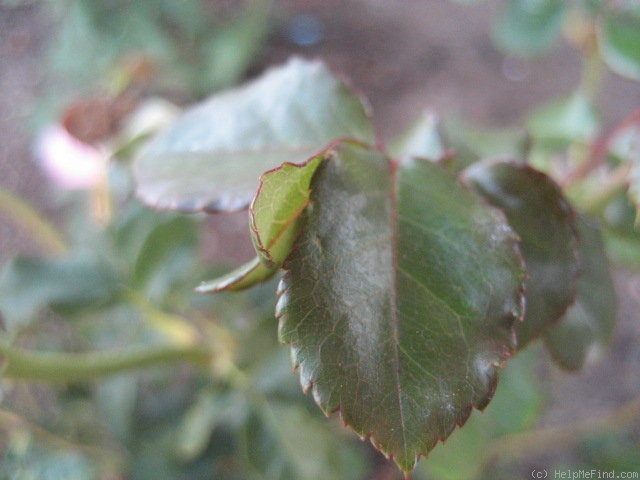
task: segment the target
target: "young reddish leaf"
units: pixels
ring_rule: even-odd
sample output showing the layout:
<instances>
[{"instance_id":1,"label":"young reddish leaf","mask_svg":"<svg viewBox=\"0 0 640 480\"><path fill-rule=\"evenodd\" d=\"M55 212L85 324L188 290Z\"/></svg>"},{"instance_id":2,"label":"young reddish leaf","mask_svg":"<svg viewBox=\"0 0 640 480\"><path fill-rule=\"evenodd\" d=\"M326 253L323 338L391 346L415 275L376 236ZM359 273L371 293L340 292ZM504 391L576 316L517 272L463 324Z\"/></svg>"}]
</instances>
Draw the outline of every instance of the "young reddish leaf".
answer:
<instances>
[{"instance_id":1,"label":"young reddish leaf","mask_svg":"<svg viewBox=\"0 0 640 480\"><path fill-rule=\"evenodd\" d=\"M380 153L357 144L345 142L335 145L312 179L310 204L303 215L301 231L285 264L277 311L280 340L291 344L293 358L304 390L311 390L318 405L327 414L340 409L343 420L364 438L370 436L375 446L394 459L405 472L411 470L420 454L425 454L467 419L473 407L482 408L488 404L496 386L498 366L515 348L514 323L522 314L522 287L524 272L515 237L502 215L456 181L453 175L429 161L411 160L396 166Z\"/></svg>"},{"instance_id":2,"label":"young reddish leaf","mask_svg":"<svg viewBox=\"0 0 640 480\"><path fill-rule=\"evenodd\" d=\"M545 344L556 361L563 367L570 370L578 370L589 360L598 357L611 338L616 318L617 302L604 244L599 228L584 216L577 218L579 238L579 252L581 259L581 275L578 282L578 292L575 304L571 306L562 319L554 326L544 333Z\"/></svg>"},{"instance_id":3,"label":"young reddish leaf","mask_svg":"<svg viewBox=\"0 0 640 480\"><path fill-rule=\"evenodd\" d=\"M525 260L529 277L526 283L526 308L524 321L516 326L519 348L523 347L561 317L575 298L577 277L579 270L574 215L560 189L551 178L527 165L509 161L489 161L476 163L464 171L463 178L491 203L504 211L510 224L521 238L521 250Z\"/></svg>"},{"instance_id":4,"label":"young reddish leaf","mask_svg":"<svg viewBox=\"0 0 640 480\"><path fill-rule=\"evenodd\" d=\"M262 173L286 162L302 162L315 154L335 138L350 137L374 143L374 132L365 107L360 100L320 62L293 59L283 66L270 70L256 80L246 85L215 96L190 110L151 142L135 163L135 174L138 184L138 195L147 203L158 208L193 212L202 210L211 211L232 211L248 207L258 185L258 178Z\"/></svg>"}]
</instances>

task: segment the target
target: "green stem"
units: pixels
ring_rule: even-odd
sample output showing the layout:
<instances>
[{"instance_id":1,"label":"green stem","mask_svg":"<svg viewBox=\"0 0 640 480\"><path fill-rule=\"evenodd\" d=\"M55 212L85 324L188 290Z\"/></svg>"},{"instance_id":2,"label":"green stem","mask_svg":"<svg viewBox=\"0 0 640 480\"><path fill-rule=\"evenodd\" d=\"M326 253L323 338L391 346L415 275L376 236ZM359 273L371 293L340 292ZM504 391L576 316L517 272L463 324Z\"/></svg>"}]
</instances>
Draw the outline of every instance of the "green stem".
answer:
<instances>
[{"instance_id":1,"label":"green stem","mask_svg":"<svg viewBox=\"0 0 640 480\"><path fill-rule=\"evenodd\" d=\"M44 248L55 254L65 254L68 250L68 246L64 238L52 224L44 219L30 204L23 199L0 186L0 212L5 214L8 218L32 235L34 239L40 243Z\"/></svg>"},{"instance_id":2,"label":"green stem","mask_svg":"<svg viewBox=\"0 0 640 480\"><path fill-rule=\"evenodd\" d=\"M116 352L70 353L38 352L19 349L0 341L0 354L5 355L3 376L20 380L60 382L75 381L83 381L159 364L178 361L186 361L203 365L207 365L211 359L211 352L201 346L194 345L188 346L169 346L147 347L135 350Z\"/></svg>"}]
</instances>

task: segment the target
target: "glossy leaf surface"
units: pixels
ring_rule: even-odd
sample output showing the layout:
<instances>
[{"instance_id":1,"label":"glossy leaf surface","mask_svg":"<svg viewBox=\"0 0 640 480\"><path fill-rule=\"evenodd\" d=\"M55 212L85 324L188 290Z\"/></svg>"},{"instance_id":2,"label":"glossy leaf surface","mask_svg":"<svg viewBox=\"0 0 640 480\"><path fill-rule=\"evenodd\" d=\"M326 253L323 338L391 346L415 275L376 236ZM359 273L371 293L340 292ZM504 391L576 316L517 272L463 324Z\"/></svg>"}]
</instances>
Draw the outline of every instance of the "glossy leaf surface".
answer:
<instances>
[{"instance_id":1,"label":"glossy leaf surface","mask_svg":"<svg viewBox=\"0 0 640 480\"><path fill-rule=\"evenodd\" d=\"M561 366L570 370L578 370L589 360L599 357L611 338L616 318L617 305L616 296L603 241L599 228L585 217L579 217L577 222L580 238L581 275L578 284L578 294L575 304L571 306L559 323L546 332L544 336L545 343L554 358Z\"/></svg>"},{"instance_id":2,"label":"glossy leaf surface","mask_svg":"<svg viewBox=\"0 0 640 480\"><path fill-rule=\"evenodd\" d=\"M557 185L547 176L526 165L507 161L476 163L464 172L464 178L469 182L491 203L504 211L510 224L521 238L521 250L525 260L529 277L526 283L526 308L524 321L516 326L519 347L523 347L530 341L541 334L546 327L560 318L575 298L578 272L577 242L572 211Z\"/></svg>"},{"instance_id":3,"label":"glossy leaf surface","mask_svg":"<svg viewBox=\"0 0 640 480\"><path fill-rule=\"evenodd\" d=\"M299 369L301 383L327 415L339 409L344 421L363 437L369 436L380 451L392 456L404 471L412 469L419 455L425 453L467 419L473 406L483 408L489 401L497 383L497 367L515 348L513 324L521 315L523 270L514 235L501 214L459 184L453 175L431 162L415 160L392 166L382 154L352 143L344 143L318 168L311 185L311 203L305 213L301 233L284 265L286 272L281 283L278 307L280 341L291 344L293 361Z\"/></svg>"},{"instance_id":4,"label":"glossy leaf surface","mask_svg":"<svg viewBox=\"0 0 640 480\"><path fill-rule=\"evenodd\" d=\"M138 183L138 195L147 203L158 208L193 212L202 210L211 211L231 211L247 208L258 186L258 179L261 174L286 162L300 163L314 155L335 138L350 137L373 143L374 133L365 108L361 101L321 63L294 59L283 66L269 70L261 77L246 85L215 96L190 110L156 138L136 161L135 172Z\"/></svg>"}]
</instances>

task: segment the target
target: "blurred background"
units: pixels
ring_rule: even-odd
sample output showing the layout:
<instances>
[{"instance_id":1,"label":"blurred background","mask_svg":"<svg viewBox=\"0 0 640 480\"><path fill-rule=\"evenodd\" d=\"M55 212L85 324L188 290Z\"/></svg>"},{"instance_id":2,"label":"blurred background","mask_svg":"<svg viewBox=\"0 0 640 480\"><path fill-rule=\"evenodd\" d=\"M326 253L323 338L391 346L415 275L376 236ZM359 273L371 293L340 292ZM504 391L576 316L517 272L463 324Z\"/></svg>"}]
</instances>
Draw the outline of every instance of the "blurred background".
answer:
<instances>
[{"instance_id":1,"label":"blurred background","mask_svg":"<svg viewBox=\"0 0 640 480\"><path fill-rule=\"evenodd\" d=\"M276 344L273 283L240 295L199 298L190 291L200 281L252 257L245 213L203 218L149 212L132 198L127 163L139 140L167 123L185 106L254 76L294 55L323 59L370 101L382 139L390 140L426 110L445 124L452 145L460 135L482 145L482 152L496 153L526 126L532 111L549 102L571 96L587 77L582 40L589 16L550 9L531 25L504 18L528 1L374 0L211 0L151 1L100 0L22 1L0 0L0 266L6 271L1 289L5 331L25 347L53 351L81 351L153 343L164 335L201 335L245 369L251 389L218 364L208 373L181 363L97 380L57 384L3 380L0 389L0 479L273 479L288 478L401 479L392 465L332 419L327 420L301 391L288 365L287 348ZM608 217L616 245L614 278L620 300L617 327L611 347L577 373L561 370L538 345L533 345L508 364L494 402L417 467L415 479L528 478L532 470L592 469L640 472L640 286L638 237L627 200L620 200ZM589 81L596 132L607 132L640 107L640 82L604 68ZM104 172L97 159L104 144L119 155L105 192ZM581 112L569 127L594 137ZM71 250L73 261L57 260L59 254ZM60 164L60 154L81 163Z\"/></svg>"}]
</instances>

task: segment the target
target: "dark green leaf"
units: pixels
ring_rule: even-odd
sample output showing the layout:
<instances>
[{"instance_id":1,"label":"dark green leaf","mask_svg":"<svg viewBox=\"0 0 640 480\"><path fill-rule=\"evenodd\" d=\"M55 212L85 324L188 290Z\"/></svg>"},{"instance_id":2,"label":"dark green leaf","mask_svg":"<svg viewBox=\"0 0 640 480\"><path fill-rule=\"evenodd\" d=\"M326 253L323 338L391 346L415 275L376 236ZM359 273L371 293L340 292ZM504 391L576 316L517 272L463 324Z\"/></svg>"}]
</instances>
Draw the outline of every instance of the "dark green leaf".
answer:
<instances>
[{"instance_id":1,"label":"dark green leaf","mask_svg":"<svg viewBox=\"0 0 640 480\"><path fill-rule=\"evenodd\" d=\"M396 166L379 153L349 142L333 148L331 157L318 168L311 185L311 199L300 234L284 266L287 271L281 283L278 308L280 341L290 343L303 388L311 392L325 414L340 410L343 420L362 436L371 436L374 444L385 454L392 455L402 470L411 470L420 454L427 452L466 420L473 406L484 408L491 398L497 381L497 367L515 347L513 324L521 316L523 271L514 235L501 214L458 183L453 175L429 161L411 160Z\"/></svg>"},{"instance_id":2,"label":"dark green leaf","mask_svg":"<svg viewBox=\"0 0 640 480\"><path fill-rule=\"evenodd\" d=\"M566 10L566 3L561 0L509 0L505 10L495 26L493 34L494 40L499 47L509 54L526 57L533 57L541 55L551 48L561 32Z\"/></svg>"},{"instance_id":3,"label":"dark green leaf","mask_svg":"<svg viewBox=\"0 0 640 480\"><path fill-rule=\"evenodd\" d=\"M612 12L604 15L598 28L598 44L603 57L608 66L617 73L623 76L640 81L640 7L636 7L626 12Z\"/></svg>"},{"instance_id":4,"label":"dark green leaf","mask_svg":"<svg viewBox=\"0 0 640 480\"><path fill-rule=\"evenodd\" d=\"M526 308L524 321L516 327L518 342L520 349L543 332L545 328L560 318L575 298L578 272L577 242L572 212L560 189L551 178L526 165L508 161L493 161L474 164L464 172L464 178L470 183L492 204L504 210L510 224L521 238L521 250L525 260L529 277L526 284Z\"/></svg>"},{"instance_id":5,"label":"dark green leaf","mask_svg":"<svg viewBox=\"0 0 640 480\"><path fill-rule=\"evenodd\" d=\"M19 258L14 260L8 267L0 281L0 308L5 318L9 331L32 320L40 309L47 306L70 312L82 308L103 306L114 300L118 292L118 281L114 273L104 264L93 256L78 253L66 258L54 260Z\"/></svg>"},{"instance_id":6,"label":"dark green leaf","mask_svg":"<svg viewBox=\"0 0 640 480\"><path fill-rule=\"evenodd\" d=\"M599 357L611 338L616 318L617 305L615 292L604 245L599 228L585 217L578 217L579 249L582 265L581 275L578 284L578 293L575 304L571 306L564 317L544 335L545 343L555 360L563 367L572 370L580 369L585 362Z\"/></svg>"},{"instance_id":7,"label":"dark green leaf","mask_svg":"<svg viewBox=\"0 0 640 480\"><path fill-rule=\"evenodd\" d=\"M350 137L373 143L376 139L366 111L359 98L348 90L322 63L293 59L284 66L270 70L258 79L244 86L213 97L204 103L190 110L152 142L135 164L139 196L148 204L161 208L192 212L201 210L212 211L230 211L247 208L258 186L258 178L262 173L286 162L300 163L313 156L335 138Z\"/></svg>"}]
</instances>

